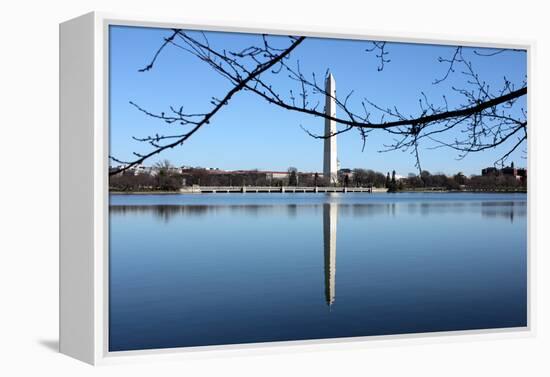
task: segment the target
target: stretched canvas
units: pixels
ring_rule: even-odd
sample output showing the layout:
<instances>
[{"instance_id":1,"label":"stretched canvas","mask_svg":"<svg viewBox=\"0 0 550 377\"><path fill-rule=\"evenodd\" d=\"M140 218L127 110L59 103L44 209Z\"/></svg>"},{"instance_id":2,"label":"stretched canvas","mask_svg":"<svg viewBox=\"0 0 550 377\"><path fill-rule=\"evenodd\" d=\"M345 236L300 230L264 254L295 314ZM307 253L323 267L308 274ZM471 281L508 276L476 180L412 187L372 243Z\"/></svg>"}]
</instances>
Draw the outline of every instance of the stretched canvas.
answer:
<instances>
[{"instance_id":1,"label":"stretched canvas","mask_svg":"<svg viewBox=\"0 0 550 377\"><path fill-rule=\"evenodd\" d=\"M80 24L69 21L62 36L62 194L67 199L76 188L88 201L63 201L61 210L62 231L61 274L61 350L92 362L106 356L174 349L207 349L211 346L306 343L396 336L529 330L528 171L528 46L417 40L356 35L198 26L111 19L93 15ZM71 163L75 159L90 167L88 176Z\"/></svg>"}]
</instances>

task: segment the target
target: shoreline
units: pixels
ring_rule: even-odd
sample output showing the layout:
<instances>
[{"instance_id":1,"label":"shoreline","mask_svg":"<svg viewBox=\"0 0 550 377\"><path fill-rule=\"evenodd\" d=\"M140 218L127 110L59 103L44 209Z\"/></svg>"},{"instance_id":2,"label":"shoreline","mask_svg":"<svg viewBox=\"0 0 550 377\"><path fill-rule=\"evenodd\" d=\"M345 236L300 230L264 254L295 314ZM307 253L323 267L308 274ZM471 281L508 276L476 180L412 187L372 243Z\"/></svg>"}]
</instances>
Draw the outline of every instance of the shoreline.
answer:
<instances>
[{"instance_id":1,"label":"shoreline","mask_svg":"<svg viewBox=\"0 0 550 377\"><path fill-rule=\"evenodd\" d=\"M508 194L512 193L523 194L527 194L528 190L401 190L403 191L390 192L384 191L362 192L363 194L388 194L411 193L456 193L460 193L481 194L485 193L494 194ZM194 191L119 191L115 191L109 190L109 195L113 194L116 195L186 195L191 194L195 195L208 194L212 194L212 192L205 192L205 193ZM223 192L219 192L215 194L243 194L239 192L231 192L227 193ZM303 192L292 192L287 191L286 194L303 194ZM248 191L245 194L259 194L253 191ZM356 194L361 192L349 192L347 193L340 193L343 194ZM306 192L309 194L313 194L315 192ZM317 194L325 194L324 192L320 192ZM279 192L271 192L274 193L281 193Z\"/></svg>"}]
</instances>

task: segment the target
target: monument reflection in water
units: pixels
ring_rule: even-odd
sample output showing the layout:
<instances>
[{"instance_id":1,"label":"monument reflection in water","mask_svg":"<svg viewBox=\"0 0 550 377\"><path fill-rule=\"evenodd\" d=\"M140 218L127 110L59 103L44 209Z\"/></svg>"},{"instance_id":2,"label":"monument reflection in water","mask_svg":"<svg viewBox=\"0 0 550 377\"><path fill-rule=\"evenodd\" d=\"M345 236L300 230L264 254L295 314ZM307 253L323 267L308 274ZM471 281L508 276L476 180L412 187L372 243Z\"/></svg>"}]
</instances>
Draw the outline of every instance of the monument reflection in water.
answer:
<instances>
[{"instance_id":1,"label":"monument reflection in water","mask_svg":"<svg viewBox=\"0 0 550 377\"><path fill-rule=\"evenodd\" d=\"M527 321L527 202L524 194L419 194L375 195L353 194L334 195L310 194L204 194L200 195L112 195L110 210L109 346L111 351L157 348L414 333L440 331L524 327ZM335 278L338 261L338 284Z\"/></svg>"},{"instance_id":2,"label":"monument reflection in water","mask_svg":"<svg viewBox=\"0 0 550 377\"><path fill-rule=\"evenodd\" d=\"M329 306L333 304L335 299L335 285L336 263L336 251L337 243L336 239L337 235L338 208L336 203L325 203L323 206L323 226L324 248L325 287L325 293L326 301Z\"/></svg>"}]
</instances>

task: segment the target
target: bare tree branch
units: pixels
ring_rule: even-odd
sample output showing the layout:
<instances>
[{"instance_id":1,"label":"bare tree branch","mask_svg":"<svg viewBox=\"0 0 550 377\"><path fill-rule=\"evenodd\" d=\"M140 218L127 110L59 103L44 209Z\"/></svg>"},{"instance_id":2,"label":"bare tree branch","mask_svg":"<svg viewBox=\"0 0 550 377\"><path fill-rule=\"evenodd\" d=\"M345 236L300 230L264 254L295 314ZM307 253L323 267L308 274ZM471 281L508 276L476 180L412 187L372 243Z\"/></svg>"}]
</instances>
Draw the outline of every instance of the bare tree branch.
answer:
<instances>
[{"instance_id":1,"label":"bare tree branch","mask_svg":"<svg viewBox=\"0 0 550 377\"><path fill-rule=\"evenodd\" d=\"M293 43L286 49L279 54L274 56L269 60L263 63L258 64L252 72L229 91L226 94L214 107L209 113L205 114L201 120L188 132L182 135L173 142L163 145L157 145L155 149L145 154L136 154L139 158L109 173L111 175L117 174L143 162L147 159L167 149L180 145L197 131L205 124L207 124L214 115L223 107L228 104L229 100L238 92L247 86L247 83L275 65L282 59L293 51L304 39L304 37L300 37L295 39ZM157 52L153 60L157 58L158 54Z\"/></svg>"}]
</instances>

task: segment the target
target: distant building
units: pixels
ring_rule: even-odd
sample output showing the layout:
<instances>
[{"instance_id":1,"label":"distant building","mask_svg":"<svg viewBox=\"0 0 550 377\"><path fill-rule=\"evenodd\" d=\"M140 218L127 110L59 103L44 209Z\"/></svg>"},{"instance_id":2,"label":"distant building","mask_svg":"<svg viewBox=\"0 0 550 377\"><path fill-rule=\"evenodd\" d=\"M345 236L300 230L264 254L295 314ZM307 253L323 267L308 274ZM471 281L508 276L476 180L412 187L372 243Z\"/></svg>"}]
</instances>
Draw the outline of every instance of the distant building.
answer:
<instances>
[{"instance_id":1,"label":"distant building","mask_svg":"<svg viewBox=\"0 0 550 377\"><path fill-rule=\"evenodd\" d=\"M289 177L289 173L287 172L267 171L263 172L260 173L266 173L266 179L270 180L277 179L285 179Z\"/></svg>"},{"instance_id":2,"label":"distant building","mask_svg":"<svg viewBox=\"0 0 550 377\"><path fill-rule=\"evenodd\" d=\"M482 169L482 176L487 176L498 175L499 170L497 168L493 167L489 167Z\"/></svg>"},{"instance_id":3,"label":"distant building","mask_svg":"<svg viewBox=\"0 0 550 377\"><path fill-rule=\"evenodd\" d=\"M128 176L131 175L138 175L146 172L148 168L142 165L136 165L117 174ZM116 171L118 171L126 167L124 166L126 165L117 165L119 166L111 167L110 165L109 169L110 173Z\"/></svg>"},{"instance_id":4,"label":"distant building","mask_svg":"<svg viewBox=\"0 0 550 377\"><path fill-rule=\"evenodd\" d=\"M488 167L481 170L482 176L504 176L513 177L519 181L526 182L527 178L527 169L523 168L515 168L513 161L510 166L504 167L501 169L494 167Z\"/></svg>"}]
</instances>

